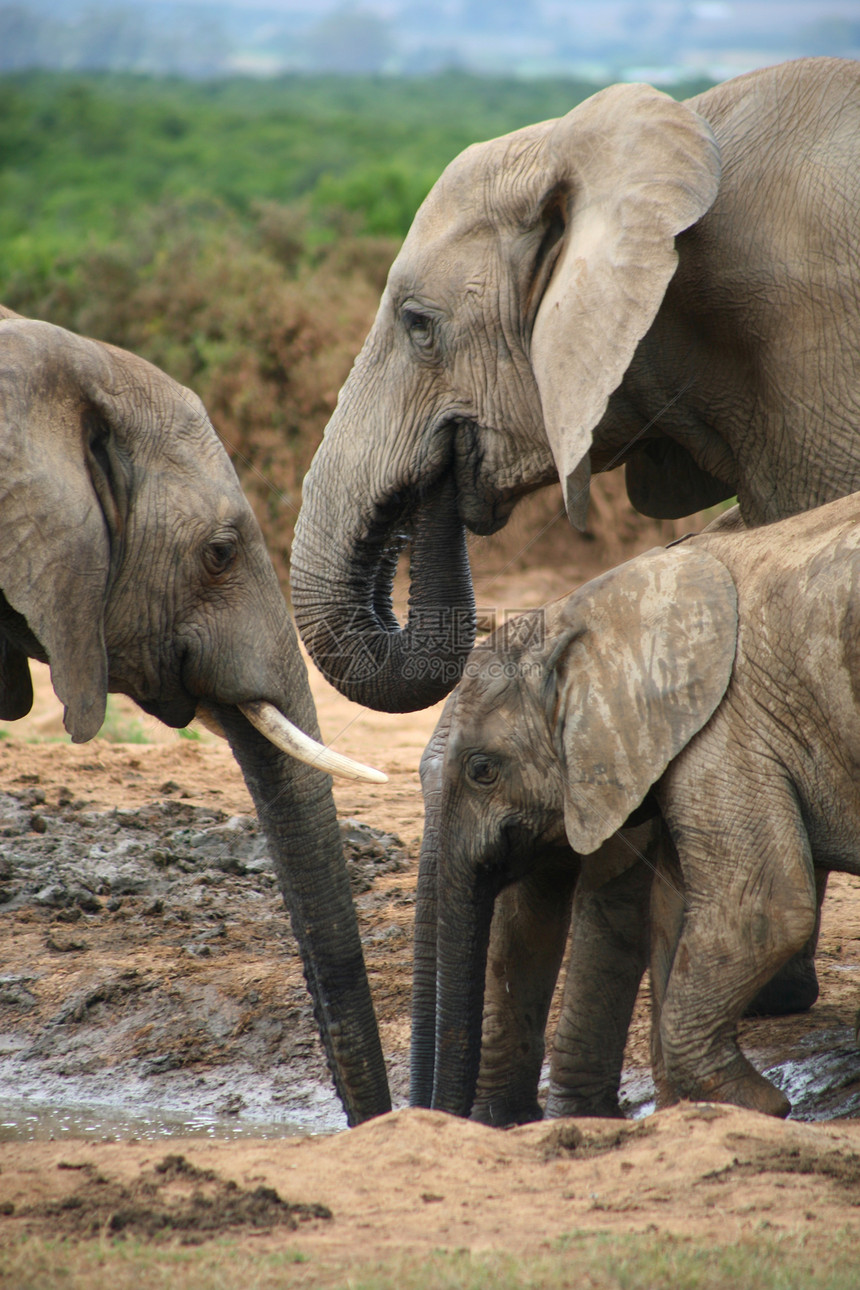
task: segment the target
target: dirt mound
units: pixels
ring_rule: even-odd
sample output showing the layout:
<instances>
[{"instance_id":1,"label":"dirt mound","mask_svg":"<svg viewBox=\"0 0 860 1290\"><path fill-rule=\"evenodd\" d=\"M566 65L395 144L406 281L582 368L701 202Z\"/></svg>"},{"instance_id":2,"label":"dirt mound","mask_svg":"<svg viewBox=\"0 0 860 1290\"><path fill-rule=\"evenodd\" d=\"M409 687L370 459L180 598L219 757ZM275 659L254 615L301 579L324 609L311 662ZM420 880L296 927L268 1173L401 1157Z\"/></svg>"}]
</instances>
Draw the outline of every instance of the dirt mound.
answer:
<instances>
[{"instance_id":1,"label":"dirt mound","mask_svg":"<svg viewBox=\"0 0 860 1290\"><path fill-rule=\"evenodd\" d=\"M857 1181L860 1164L860 1123L811 1126L785 1123L732 1107L682 1103L639 1124L589 1119L529 1125L505 1133L429 1111L399 1111L332 1138L222 1144L183 1142L167 1158L150 1144L40 1143L7 1146L0 1182L0 1234L51 1222L79 1236L101 1231L131 1231L196 1240L248 1225L254 1228L299 1224L290 1247L311 1255L317 1272L327 1259L369 1260L404 1249L428 1253L440 1248L535 1253L577 1231L672 1233L725 1243L766 1226L775 1232L804 1230L824 1241L829 1230L860 1230ZM317 1203L296 1206L279 1198L295 1195L296 1181Z\"/></svg>"},{"instance_id":2,"label":"dirt mound","mask_svg":"<svg viewBox=\"0 0 860 1290\"><path fill-rule=\"evenodd\" d=\"M179 1237L183 1244L196 1244L236 1229L270 1230L281 1226L295 1232L301 1223L331 1219L332 1213L325 1205L285 1202L274 1188L259 1185L252 1190L239 1187L235 1181L222 1179L213 1169L199 1169L180 1154L169 1154L151 1169L144 1170L128 1185L106 1176L92 1162L74 1163L59 1161L56 1169L80 1173L83 1181L61 1198L23 1207L19 1215L31 1226L40 1227L54 1234L79 1238L134 1235L157 1240ZM16 1213L13 1202L6 1202L5 1215Z\"/></svg>"}]
</instances>

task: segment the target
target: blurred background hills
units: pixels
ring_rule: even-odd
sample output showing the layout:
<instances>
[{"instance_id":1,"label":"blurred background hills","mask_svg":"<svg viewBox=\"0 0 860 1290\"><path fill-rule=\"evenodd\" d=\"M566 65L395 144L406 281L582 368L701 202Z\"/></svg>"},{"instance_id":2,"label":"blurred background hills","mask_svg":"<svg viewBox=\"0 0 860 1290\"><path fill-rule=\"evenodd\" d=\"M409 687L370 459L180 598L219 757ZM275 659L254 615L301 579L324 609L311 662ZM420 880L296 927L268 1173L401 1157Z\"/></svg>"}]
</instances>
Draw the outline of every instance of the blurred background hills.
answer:
<instances>
[{"instance_id":1,"label":"blurred background hills","mask_svg":"<svg viewBox=\"0 0 860 1290\"><path fill-rule=\"evenodd\" d=\"M860 2L856 0L433 0L129 0L20 0L0 5L0 71L33 69L125 71L198 77L242 73L264 75L298 72L429 74L449 69L522 76L575 76L593 80L640 79L666 84L699 75L719 80L756 67L804 54L860 55Z\"/></svg>"}]
</instances>

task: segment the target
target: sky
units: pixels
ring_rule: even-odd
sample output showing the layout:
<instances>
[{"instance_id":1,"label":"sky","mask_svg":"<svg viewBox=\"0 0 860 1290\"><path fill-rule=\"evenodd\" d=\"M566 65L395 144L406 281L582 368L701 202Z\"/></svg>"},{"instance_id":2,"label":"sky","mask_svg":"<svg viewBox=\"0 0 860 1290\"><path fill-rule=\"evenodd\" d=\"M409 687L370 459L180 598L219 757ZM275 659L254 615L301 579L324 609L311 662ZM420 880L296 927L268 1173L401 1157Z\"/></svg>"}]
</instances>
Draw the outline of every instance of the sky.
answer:
<instances>
[{"instance_id":1,"label":"sky","mask_svg":"<svg viewBox=\"0 0 860 1290\"><path fill-rule=\"evenodd\" d=\"M33 65L187 71L190 75L240 71L262 74L294 70L364 71L398 73L433 72L452 65L474 71L532 76L559 74L666 81L692 75L707 75L716 79L803 54L828 53L860 57L860 0L0 0L0 72Z\"/></svg>"}]
</instances>

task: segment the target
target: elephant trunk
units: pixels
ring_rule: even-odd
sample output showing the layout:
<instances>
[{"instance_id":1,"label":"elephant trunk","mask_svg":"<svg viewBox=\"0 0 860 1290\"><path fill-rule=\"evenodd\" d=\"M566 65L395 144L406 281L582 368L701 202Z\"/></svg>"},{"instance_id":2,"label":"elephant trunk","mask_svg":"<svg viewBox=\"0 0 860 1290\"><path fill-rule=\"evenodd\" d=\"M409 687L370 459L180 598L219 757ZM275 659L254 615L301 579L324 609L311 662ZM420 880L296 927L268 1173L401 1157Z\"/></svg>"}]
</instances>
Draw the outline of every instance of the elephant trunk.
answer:
<instances>
[{"instance_id":1,"label":"elephant trunk","mask_svg":"<svg viewBox=\"0 0 860 1290\"><path fill-rule=\"evenodd\" d=\"M464 894L446 881L440 893L438 925L438 968L436 1038L436 1064L432 1108L468 1118L474 1100L480 1066L484 994L489 937L497 886L482 872L475 879L472 889Z\"/></svg>"},{"instance_id":2,"label":"elephant trunk","mask_svg":"<svg viewBox=\"0 0 860 1290\"><path fill-rule=\"evenodd\" d=\"M452 699L450 700L421 758L420 770L424 807L424 829L419 864L414 931L410 1102L412 1106L430 1107L432 1102L435 1061L437 970L437 882L442 804L443 764L450 728Z\"/></svg>"},{"instance_id":3,"label":"elephant trunk","mask_svg":"<svg viewBox=\"0 0 860 1290\"><path fill-rule=\"evenodd\" d=\"M412 1107L430 1107L433 1099L433 1074L436 1068L436 936L437 904L436 894L441 796L441 770L434 769L431 784L425 778L424 768L428 763L428 755L436 744L444 748L446 734L441 738L438 729L422 758L422 786L424 790L424 833L418 868L418 889L415 894L415 935L413 947L413 1037L411 1041L409 1102Z\"/></svg>"},{"instance_id":4,"label":"elephant trunk","mask_svg":"<svg viewBox=\"0 0 860 1290\"><path fill-rule=\"evenodd\" d=\"M432 1103L435 1063L437 973L436 968L437 933L437 863L438 843L435 834L430 832L425 815L425 831L421 849L415 915L413 958L412 1022L410 1074L410 1102L411 1106L430 1107Z\"/></svg>"},{"instance_id":5,"label":"elephant trunk","mask_svg":"<svg viewBox=\"0 0 860 1290\"><path fill-rule=\"evenodd\" d=\"M418 501L408 493L374 508L370 519L362 509L361 489L351 496L340 481L326 479L325 443L305 481L304 498L291 557L292 598L297 625L309 652L324 675L349 699L381 711L406 712L430 706L450 691L459 678L475 636L475 606L463 524L458 513L454 478L449 472ZM391 594L398 555L411 540L409 614L402 628L393 613ZM347 542L329 536L335 530L348 535Z\"/></svg>"},{"instance_id":6,"label":"elephant trunk","mask_svg":"<svg viewBox=\"0 0 860 1290\"><path fill-rule=\"evenodd\" d=\"M337 821L329 776L276 749L232 704L211 705L243 773L269 843L274 867L300 951L317 1023L331 1073L350 1126L390 1110L391 1105L385 1069ZM295 690L290 704L302 728L318 735L309 689L297 714Z\"/></svg>"}]
</instances>

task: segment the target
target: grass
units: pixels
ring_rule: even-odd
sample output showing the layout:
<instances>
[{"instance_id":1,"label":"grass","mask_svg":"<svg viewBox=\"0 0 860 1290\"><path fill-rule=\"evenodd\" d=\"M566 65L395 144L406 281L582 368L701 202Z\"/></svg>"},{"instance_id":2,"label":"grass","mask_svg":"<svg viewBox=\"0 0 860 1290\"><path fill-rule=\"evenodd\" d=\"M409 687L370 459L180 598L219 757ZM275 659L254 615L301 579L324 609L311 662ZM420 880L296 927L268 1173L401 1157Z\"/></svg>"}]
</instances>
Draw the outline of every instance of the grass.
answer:
<instances>
[{"instance_id":1,"label":"grass","mask_svg":"<svg viewBox=\"0 0 860 1290\"><path fill-rule=\"evenodd\" d=\"M97 737L111 742L139 744L146 744L152 741L141 723L136 717L128 715L119 711L110 695L107 700L105 719Z\"/></svg>"},{"instance_id":2,"label":"grass","mask_svg":"<svg viewBox=\"0 0 860 1290\"><path fill-rule=\"evenodd\" d=\"M312 1286L316 1290L490 1290L642 1290L718 1290L756 1286L756 1290L855 1290L857 1283L857 1230L774 1233L762 1222L759 1230L731 1243L707 1246L691 1239L652 1232L639 1235L573 1232L538 1257L525 1259L504 1254L473 1255L468 1251L440 1251L429 1258L400 1254L380 1264L352 1261L349 1268L334 1265L324 1251L307 1253L290 1246L276 1250L267 1242L219 1240L196 1247L164 1246L134 1242L99 1240L77 1243L30 1236L17 1239L0 1251L0 1283L26 1290L131 1290L145 1284L149 1290L230 1290L239 1284L246 1290L271 1290L286 1286Z\"/></svg>"}]
</instances>

